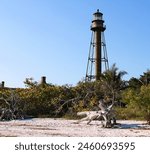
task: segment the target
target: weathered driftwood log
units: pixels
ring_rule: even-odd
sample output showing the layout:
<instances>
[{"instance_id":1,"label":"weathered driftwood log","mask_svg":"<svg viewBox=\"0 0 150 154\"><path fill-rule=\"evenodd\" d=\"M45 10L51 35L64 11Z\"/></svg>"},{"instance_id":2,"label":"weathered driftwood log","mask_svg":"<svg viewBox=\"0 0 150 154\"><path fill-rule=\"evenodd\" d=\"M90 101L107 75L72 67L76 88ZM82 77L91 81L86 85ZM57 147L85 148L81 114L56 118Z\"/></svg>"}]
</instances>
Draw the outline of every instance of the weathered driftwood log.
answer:
<instances>
[{"instance_id":1,"label":"weathered driftwood log","mask_svg":"<svg viewBox=\"0 0 150 154\"><path fill-rule=\"evenodd\" d=\"M114 107L114 102L109 106L107 107L104 103L102 99L99 101L99 107L101 110L101 116L103 117L104 121L105 122L102 122L103 127L107 127L105 128L111 127L116 124L116 120L114 115L114 111L112 109L113 105Z\"/></svg>"},{"instance_id":2,"label":"weathered driftwood log","mask_svg":"<svg viewBox=\"0 0 150 154\"><path fill-rule=\"evenodd\" d=\"M103 101L104 100L100 100L99 102L99 106L98 104L100 110L98 111L92 111L78 112L77 115L80 116L85 116L85 117L77 121L77 123L79 123L83 121L88 121L87 124L89 124L92 120L99 119L101 117L103 118L102 125L103 127L108 128L112 127L115 123L116 125L116 120L114 116L114 114L112 108L114 104L113 102L110 106L106 107L108 106L105 106L105 105Z\"/></svg>"},{"instance_id":3,"label":"weathered driftwood log","mask_svg":"<svg viewBox=\"0 0 150 154\"><path fill-rule=\"evenodd\" d=\"M78 112L77 115L80 116L85 116L85 117L77 121L76 123L79 123L83 121L88 121L87 124L88 124L93 120L97 119L101 116L101 112L99 111L86 111L82 112Z\"/></svg>"}]
</instances>

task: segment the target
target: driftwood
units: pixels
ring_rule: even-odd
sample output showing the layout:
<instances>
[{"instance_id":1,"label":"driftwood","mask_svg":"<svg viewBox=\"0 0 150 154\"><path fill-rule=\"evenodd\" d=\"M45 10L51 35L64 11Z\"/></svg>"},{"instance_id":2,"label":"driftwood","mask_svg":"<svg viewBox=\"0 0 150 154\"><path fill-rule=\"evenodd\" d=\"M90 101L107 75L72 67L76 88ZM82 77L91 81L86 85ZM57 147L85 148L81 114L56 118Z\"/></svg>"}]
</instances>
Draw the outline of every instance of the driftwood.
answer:
<instances>
[{"instance_id":1,"label":"driftwood","mask_svg":"<svg viewBox=\"0 0 150 154\"><path fill-rule=\"evenodd\" d=\"M99 107L101 110L101 116L102 116L104 120L103 125L103 127L111 127L116 124L116 121L113 110L112 109L114 105L114 101L110 106L107 107L107 105L106 107L102 99L99 101Z\"/></svg>"},{"instance_id":2,"label":"driftwood","mask_svg":"<svg viewBox=\"0 0 150 154\"><path fill-rule=\"evenodd\" d=\"M102 99L101 101L100 99L99 103L98 108L99 106L99 110L97 111L92 111L78 112L77 115L80 116L85 116L85 117L77 121L77 123L79 123L83 121L88 121L87 124L88 124L93 120L101 118L103 119L102 122L102 126L106 128L109 128L116 124L116 121L113 110L112 109L112 108L114 104L114 102L109 106L108 107L106 106L105 105Z\"/></svg>"},{"instance_id":3,"label":"driftwood","mask_svg":"<svg viewBox=\"0 0 150 154\"><path fill-rule=\"evenodd\" d=\"M12 110L6 108L2 108L0 111L0 121L5 120L13 120L15 117L14 112L13 114Z\"/></svg>"},{"instance_id":4,"label":"driftwood","mask_svg":"<svg viewBox=\"0 0 150 154\"><path fill-rule=\"evenodd\" d=\"M112 105L106 106L105 104L103 100L104 99L100 99L98 103L98 110L96 111L89 111L79 112L78 111L77 116L86 116L75 123L79 123L83 121L88 121L87 124L90 124L91 121L97 119L104 119L101 122L103 127L109 128L116 124L116 120L114 114L113 109L112 109L115 103L114 102L114 97L113 100L111 104ZM93 93L93 91L89 91L85 96L79 96L75 98L73 98L63 102L57 110L56 113L56 117L63 109L63 107L67 105L67 109L69 105L70 104L75 104L79 102L81 100L86 102L87 99L88 101L90 97Z\"/></svg>"},{"instance_id":5,"label":"driftwood","mask_svg":"<svg viewBox=\"0 0 150 154\"><path fill-rule=\"evenodd\" d=\"M76 123L79 123L83 121L88 121L87 124L90 124L91 121L97 119L101 117L101 112L99 111L86 111L82 112L78 112L77 115L78 116L85 116L85 117L77 121Z\"/></svg>"}]
</instances>

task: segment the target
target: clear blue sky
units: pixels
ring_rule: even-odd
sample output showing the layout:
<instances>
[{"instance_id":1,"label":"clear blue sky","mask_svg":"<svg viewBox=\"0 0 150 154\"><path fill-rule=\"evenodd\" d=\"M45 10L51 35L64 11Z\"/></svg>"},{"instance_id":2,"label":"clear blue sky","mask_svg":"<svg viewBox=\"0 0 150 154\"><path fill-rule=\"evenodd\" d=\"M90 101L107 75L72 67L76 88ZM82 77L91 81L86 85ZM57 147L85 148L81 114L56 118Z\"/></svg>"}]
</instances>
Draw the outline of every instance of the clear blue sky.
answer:
<instances>
[{"instance_id":1,"label":"clear blue sky","mask_svg":"<svg viewBox=\"0 0 150 154\"><path fill-rule=\"evenodd\" d=\"M102 12L107 28L105 32L106 42L110 66L115 62L119 70L127 71L126 79L133 77L138 77L145 71L150 68L150 0L78 0L0 0L0 58L1 56L0 65L0 82L5 80L6 86L13 87L24 87L23 81L27 78L32 77L37 81L39 81L42 75L47 77L47 82L59 85L68 84L72 84L74 85L85 76L87 61L91 35L90 27L93 13L98 9Z\"/></svg>"}]
</instances>

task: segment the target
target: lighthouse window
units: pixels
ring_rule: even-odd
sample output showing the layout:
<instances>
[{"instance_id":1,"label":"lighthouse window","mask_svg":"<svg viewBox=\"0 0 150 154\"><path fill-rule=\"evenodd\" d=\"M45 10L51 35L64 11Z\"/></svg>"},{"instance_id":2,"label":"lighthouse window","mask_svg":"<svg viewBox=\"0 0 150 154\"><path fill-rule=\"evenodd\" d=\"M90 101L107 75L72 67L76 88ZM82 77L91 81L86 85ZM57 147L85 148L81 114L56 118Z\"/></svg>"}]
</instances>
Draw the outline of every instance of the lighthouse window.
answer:
<instances>
[{"instance_id":1,"label":"lighthouse window","mask_svg":"<svg viewBox=\"0 0 150 154\"><path fill-rule=\"evenodd\" d=\"M99 14L95 14L94 16L94 20L102 20L102 16Z\"/></svg>"}]
</instances>

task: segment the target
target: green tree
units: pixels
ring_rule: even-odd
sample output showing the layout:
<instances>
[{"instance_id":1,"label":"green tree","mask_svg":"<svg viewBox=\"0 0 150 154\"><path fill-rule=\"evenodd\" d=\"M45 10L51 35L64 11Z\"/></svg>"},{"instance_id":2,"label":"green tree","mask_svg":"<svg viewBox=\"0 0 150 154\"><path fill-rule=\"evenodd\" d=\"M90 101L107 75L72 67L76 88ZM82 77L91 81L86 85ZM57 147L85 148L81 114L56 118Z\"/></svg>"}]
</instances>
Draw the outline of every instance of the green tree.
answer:
<instances>
[{"instance_id":1,"label":"green tree","mask_svg":"<svg viewBox=\"0 0 150 154\"><path fill-rule=\"evenodd\" d=\"M129 87L136 89L136 90L141 89L139 88L143 85L147 85L150 84L150 70L145 71L147 72L143 72L143 74L139 76L141 77L139 78L132 77L129 81L128 84L129 82Z\"/></svg>"},{"instance_id":2,"label":"green tree","mask_svg":"<svg viewBox=\"0 0 150 154\"><path fill-rule=\"evenodd\" d=\"M147 70L147 72L143 72L143 75L140 76L139 81L140 81L142 85L146 85L150 84L150 70Z\"/></svg>"},{"instance_id":3,"label":"green tree","mask_svg":"<svg viewBox=\"0 0 150 154\"><path fill-rule=\"evenodd\" d=\"M133 89L131 88L123 92L122 99L123 97L123 101L127 103L127 109L126 107L124 114L126 111L126 117L130 118L143 119L147 120L147 121L150 125L150 83L149 85L145 86L147 85L140 86L142 87L138 90Z\"/></svg>"},{"instance_id":4,"label":"green tree","mask_svg":"<svg viewBox=\"0 0 150 154\"><path fill-rule=\"evenodd\" d=\"M147 120L148 124L150 124L150 84L146 86L145 85L141 87L141 90L140 91L138 104L142 112L142 114L143 114L145 119Z\"/></svg>"},{"instance_id":5,"label":"green tree","mask_svg":"<svg viewBox=\"0 0 150 154\"><path fill-rule=\"evenodd\" d=\"M140 88L142 85L141 81L137 78L132 77L128 82L130 88L132 88L136 90L140 89Z\"/></svg>"},{"instance_id":6,"label":"green tree","mask_svg":"<svg viewBox=\"0 0 150 154\"><path fill-rule=\"evenodd\" d=\"M126 88L127 86L127 82L122 79L122 77L126 74L128 73L124 71L119 71L115 64L113 64L111 68L103 73L101 76L101 85L104 92L104 96L107 98L105 99L110 98L113 102L118 99L119 99L120 95L120 92Z\"/></svg>"}]
</instances>

